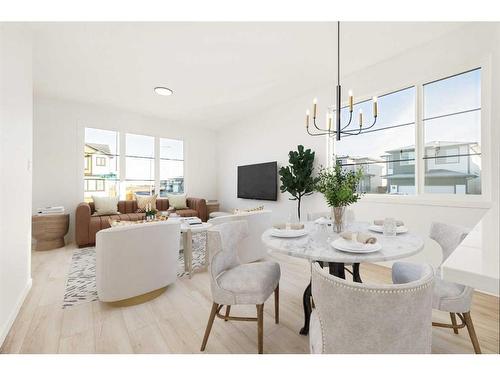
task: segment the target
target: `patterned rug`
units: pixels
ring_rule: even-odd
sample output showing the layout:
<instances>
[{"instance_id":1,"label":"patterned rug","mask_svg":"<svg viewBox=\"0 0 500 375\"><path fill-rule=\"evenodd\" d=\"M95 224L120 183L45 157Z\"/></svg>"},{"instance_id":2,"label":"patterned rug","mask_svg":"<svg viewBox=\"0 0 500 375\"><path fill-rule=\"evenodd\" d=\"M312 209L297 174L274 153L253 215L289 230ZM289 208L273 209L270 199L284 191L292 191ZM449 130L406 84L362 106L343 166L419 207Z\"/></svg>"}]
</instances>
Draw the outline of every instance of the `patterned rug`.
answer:
<instances>
[{"instance_id":1,"label":"patterned rug","mask_svg":"<svg viewBox=\"0 0 500 375\"><path fill-rule=\"evenodd\" d=\"M77 249L73 254L71 263L67 279L65 293L62 308L66 308L81 304L98 300L96 284L96 256L94 247ZM206 233L193 233L193 271L203 267L205 258ZM178 267L177 276L182 277L186 275L184 268L184 259L182 250L180 250L178 260Z\"/></svg>"}]
</instances>

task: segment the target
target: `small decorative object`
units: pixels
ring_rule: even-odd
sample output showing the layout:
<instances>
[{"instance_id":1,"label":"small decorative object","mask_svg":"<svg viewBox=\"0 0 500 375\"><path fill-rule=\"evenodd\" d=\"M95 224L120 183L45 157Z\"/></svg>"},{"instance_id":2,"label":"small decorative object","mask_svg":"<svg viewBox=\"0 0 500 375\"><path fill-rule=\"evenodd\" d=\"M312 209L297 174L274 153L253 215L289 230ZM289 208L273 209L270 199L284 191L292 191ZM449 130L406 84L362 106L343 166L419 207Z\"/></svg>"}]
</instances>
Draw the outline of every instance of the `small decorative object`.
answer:
<instances>
[{"instance_id":1,"label":"small decorative object","mask_svg":"<svg viewBox=\"0 0 500 375\"><path fill-rule=\"evenodd\" d=\"M145 208L145 217L146 221L153 221L156 217L157 210L153 208L151 203L148 203Z\"/></svg>"},{"instance_id":2,"label":"small decorative object","mask_svg":"<svg viewBox=\"0 0 500 375\"><path fill-rule=\"evenodd\" d=\"M393 218L386 218L383 223L383 235L388 237L392 237L396 236L397 232L397 223L395 219Z\"/></svg>"},{"instance_id":3,"label":"small decorative object","mask_svg":"<svg viewBox=\"0 0 500 375\"><path fill-rule=\"evenodd\" d=\"M299 222L301 217L301 201L302 197L313 194L315 183L319 180L312 176L314 168L313 165L314 163L315 153L308 149L304 150L304 145L298 145L297 147L298 151L289 151L289 161L290 165L285 167L280 168L279 173L281 182L280 191L282 192L287 192L294 197L289 200L297 200L297 211Z\"/></svg>"},{"instance_id":4,"label":"small decorative object","mask_svg":"<svg viewBox=\"0 0 500 375\"><path fill-rule=\"evenodd\" d=\"M334 221L334 231L338 233L343 232L345 207L358 201L363 193L358 193L358 186L363 174L362 168L355 172L343 169L339 164L332 168L328 169L322 168L318 176L319 180L316 184L316 191L322 193L332 210L332 217Z\"/></svg>"}]
</instances>

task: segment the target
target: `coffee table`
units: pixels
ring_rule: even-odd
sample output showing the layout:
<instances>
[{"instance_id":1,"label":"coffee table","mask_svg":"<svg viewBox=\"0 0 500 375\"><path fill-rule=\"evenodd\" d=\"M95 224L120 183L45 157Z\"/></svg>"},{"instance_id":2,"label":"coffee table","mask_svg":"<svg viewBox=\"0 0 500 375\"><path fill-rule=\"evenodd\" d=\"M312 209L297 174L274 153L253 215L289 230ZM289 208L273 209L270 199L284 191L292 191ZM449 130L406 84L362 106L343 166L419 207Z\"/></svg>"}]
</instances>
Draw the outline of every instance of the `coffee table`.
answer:
<instances>
[{"instance_id":1,"label":"coffee table","mask_svg":"<svg viewBox=\"0 0 500 375\"><path fill-rule=\"evenodd\" d=\"M197 233L206 232L213 225L205 222L201 224L195 225L190 225L183 222L181 218L169 218L169 220L177 220L181 222L181 232L183 244L184 263L184 267L186 274L187 272L190 279L193 274L192 256L193 251L192 244L192 234ZM208 247L207 241L205 244L205 266L200 270L205 270L209 262Z\"/></svg>"}]
</instances>

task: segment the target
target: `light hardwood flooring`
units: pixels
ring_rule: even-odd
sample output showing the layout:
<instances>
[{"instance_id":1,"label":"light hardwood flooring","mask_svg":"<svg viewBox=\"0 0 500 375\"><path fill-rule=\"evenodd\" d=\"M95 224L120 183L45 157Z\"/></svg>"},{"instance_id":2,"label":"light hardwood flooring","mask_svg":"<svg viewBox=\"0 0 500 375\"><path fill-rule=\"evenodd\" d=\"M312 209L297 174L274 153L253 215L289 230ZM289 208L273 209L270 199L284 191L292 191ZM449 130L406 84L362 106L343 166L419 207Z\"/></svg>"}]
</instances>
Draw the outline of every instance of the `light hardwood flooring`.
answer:
<instances>
[{"instance_id":1,"label":"light hardwood flooring","mask_svg":"<svg viewBox=\"0 0 500 375\"><path fill-rule=\"evenodd\" d=\"M100 302L87 303L65 309L61 308L66 279L74 247L70 245L65 248L43 252L33 252L32 261L33 286L0 352L5 353L198 353L212 303L210 296L209 278L207 272L195 274L191 279L183 278L167 288L166 292L159 297L144 304L128 307L112 307ZM309 280L308 262L282 255L275 255L283 270L280 285L280 325L274 324L274 303L272 297L265 306L264 319L264 353L308 353L308 338L297 334L303 323L302 293ZM257 328L254 322L224 322L216 318L205 353L257 353ZM476 292L473 302L472 316L483 353L499 353L499 298ZM433 353L473 353L466 329L462 329L457 336L449 329L433 328ZM390 269L374 265L362 265L361 274L364 281L390 282ZM235 306L230 313L237 315L255 315L255 306ZM435 311L432 319L449 322L449 314Z\"/></svg>"}]
</instances>

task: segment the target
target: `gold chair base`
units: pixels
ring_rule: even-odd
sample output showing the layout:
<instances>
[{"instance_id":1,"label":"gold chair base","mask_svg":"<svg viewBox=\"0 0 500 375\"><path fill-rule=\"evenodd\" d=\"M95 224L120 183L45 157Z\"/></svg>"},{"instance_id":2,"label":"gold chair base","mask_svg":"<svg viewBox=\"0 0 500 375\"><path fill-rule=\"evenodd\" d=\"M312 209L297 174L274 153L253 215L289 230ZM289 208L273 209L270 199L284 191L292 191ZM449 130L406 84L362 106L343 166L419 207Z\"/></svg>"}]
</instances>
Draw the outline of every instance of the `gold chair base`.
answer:
<instances>
[{"instance_id":1,"label":"gold chair base","mask_svg":"<svg viewBox=\"0 0 500 375\"><path fill-rule=\"evenodd\" d=\"M118 301L106 302L109 305L115 307L124 307L136 305L149 301L159 296L167 290L167 286L161 288L141 295L121 300Z\"/></svg>"}]
</instances>

